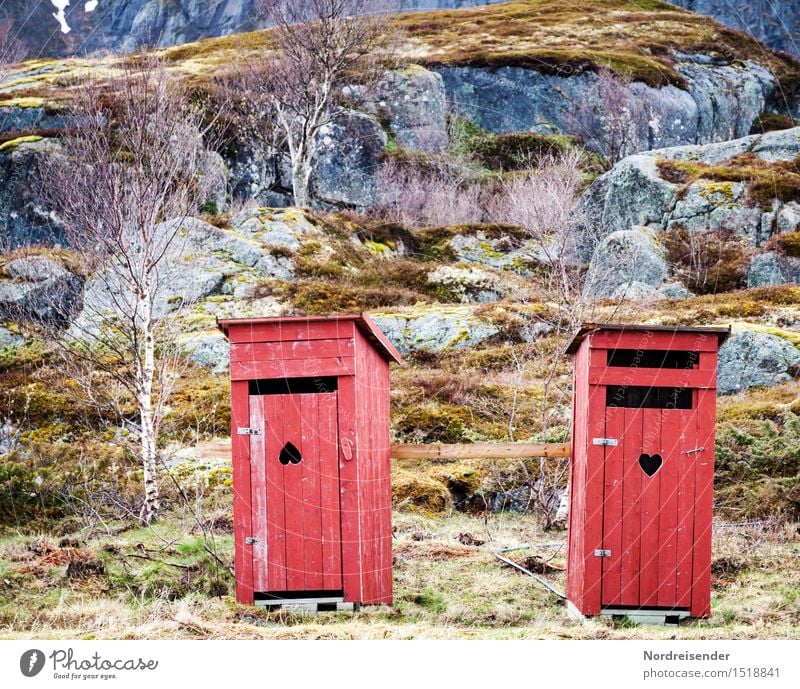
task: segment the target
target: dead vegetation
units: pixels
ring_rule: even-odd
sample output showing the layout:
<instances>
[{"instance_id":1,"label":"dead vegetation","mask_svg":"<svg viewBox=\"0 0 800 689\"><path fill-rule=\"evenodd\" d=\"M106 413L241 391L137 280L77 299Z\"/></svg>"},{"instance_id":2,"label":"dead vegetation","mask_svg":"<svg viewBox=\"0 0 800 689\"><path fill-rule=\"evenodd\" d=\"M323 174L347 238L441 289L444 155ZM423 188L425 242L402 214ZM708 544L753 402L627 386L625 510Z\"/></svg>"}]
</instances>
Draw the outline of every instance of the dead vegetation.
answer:
<instances>
[{"instance_id":1,"label":"dead vegetation","mask_svg":"<svg viewBox=\"0 0 800 689\"><path fill-rule=\"evenodd\" d=\"M729 639L736 638L793 638L800 619L796 602L800 593L800 569L793 553L798 546L797 524L775 522L731 527L718 524L714 534L712 617L673 629L620 625L601 620L580 624L569 621L557 597L524 574L499 562L492 553L503 548L518 548L558 539L541 531L529 516L504 513L477 517L458 514L443 518L399 511L394 518L395 606L364 607L359 612L310 615L266 611L236 604L230 593L230 573L212 566L185 515L175 513L151 528L118 533L77 534L82 551L92 552L90 560L61 554L32 573L25 568L65 549L46 537L7 535L0 539L0 638L190 639L501 638ZM518 561L540 571L558 589L564 590L563 547L529 547L513 552ZM219 556L229 563L233 542L227 537L217 541ZM83 564L86 576L66 576L73 562L102 563L98 565ZM463 545L463 534L469 534L474 544Z\"/></svg>"}]
</instances>

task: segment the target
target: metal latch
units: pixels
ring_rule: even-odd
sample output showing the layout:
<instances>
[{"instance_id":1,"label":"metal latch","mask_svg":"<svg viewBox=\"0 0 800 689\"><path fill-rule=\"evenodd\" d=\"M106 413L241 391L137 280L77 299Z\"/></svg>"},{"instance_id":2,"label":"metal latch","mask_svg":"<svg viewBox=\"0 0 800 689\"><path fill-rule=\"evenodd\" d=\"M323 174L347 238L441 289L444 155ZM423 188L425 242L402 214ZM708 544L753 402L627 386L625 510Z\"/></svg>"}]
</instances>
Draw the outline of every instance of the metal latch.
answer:
<instances>
[{"instance_id":1,"label":"metal latch","mask_svg":"<svg viewBox=\"0 0 800 689\"><path fill-rule=\"evenodd\" d=\"M697 453L704 452L706 448L702 447L698 447L693 449L684 451L685 454Z\"/></svg>"},{"instance_id":2,"label":"metal latch","mask_svg":"<svg viewBox=\"0 0 800 689\"><path fill-rule=\"evenodd\" d=\"M618 440L613 438L593 438L592 444L598 446L618 446Z\"/></svg>"},{"instance_id":3,"label":"metal latch","mask_svg":"<svg viewBox=\"0 0 800 689\"><path fill-rule=\"evenodd\" d=\"M246 537L245 540L245 544L251 545L257 543L257 539L254 537Z\"/></svg>"},{"instance_id":4,"label":"metal latch","mask_svg":"<svg viewBox=\"0 0 800 689\"><path fill-rule=\"evenodd\" d=\"M611 550L609 549L596 549L594 552L595 557L611 557Z\"/></svg>"},{"instance_id":5,"label":"metal latch","mask_svg":"<svg viewBox=\"0 0 800 689\"><path fill-rule=\"evenodd\" d=\"M240 435L259 436L263 434L262 429L246 427L239 427L237 430L237 434Z\"/></svg>"}]
</instances>

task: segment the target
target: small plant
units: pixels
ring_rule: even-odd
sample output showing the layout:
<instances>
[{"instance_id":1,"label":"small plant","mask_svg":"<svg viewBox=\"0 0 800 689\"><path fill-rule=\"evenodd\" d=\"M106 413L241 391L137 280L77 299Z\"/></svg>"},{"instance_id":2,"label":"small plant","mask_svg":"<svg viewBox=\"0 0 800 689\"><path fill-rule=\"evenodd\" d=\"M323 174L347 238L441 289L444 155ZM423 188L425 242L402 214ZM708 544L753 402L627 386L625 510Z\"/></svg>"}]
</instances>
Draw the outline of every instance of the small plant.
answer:
<instances>
[{"instance_id":1,"label":"small plant","mask_svg":"<svg viewBox=\"0 0 800 689\"><path fill-rule=\"evenodd\" d=\"M669 261L674 267L688 289L696 294L712 294L733 290L745 286L746 273L749 262L749 251L743 239L729 229L707 230L692 232L682 227L677 227L665 233L664 243Z\"/></svg>"}]
</instances>

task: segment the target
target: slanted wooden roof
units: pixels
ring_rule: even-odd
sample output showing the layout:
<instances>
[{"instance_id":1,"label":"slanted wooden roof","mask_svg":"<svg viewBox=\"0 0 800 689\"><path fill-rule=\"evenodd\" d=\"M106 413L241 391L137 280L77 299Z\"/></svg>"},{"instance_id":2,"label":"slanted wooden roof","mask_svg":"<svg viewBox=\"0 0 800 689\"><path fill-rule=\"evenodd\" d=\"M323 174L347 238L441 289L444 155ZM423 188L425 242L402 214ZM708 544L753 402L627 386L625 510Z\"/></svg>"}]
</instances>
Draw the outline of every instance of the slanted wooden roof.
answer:
<instances>
[{"instance_id":1,"label":"slanted wooden roof","mask_svg":"<svg viewBox=\"0 0 800 689\"><path fill-rule=\"evenodd\" d=\"M262 324L303 323L326 322L335 322L352 321L363 335L368 339L378 352L389 362L403 363L403 357L374 321L367 314L362 313L358 314L345 314L326 316L296 316L249 318L217 319L217 326L227 337L231 326Z\"/></svg>"},{"instance_id":2,"label":"slanted wooden roof","mask_svg":"<svg viewBox=\"0 0 800 689\"><path fill-rule=\"evenodd\" d=\"M581 342L591 333L604 330L623 331L650 332L679 333L697 333L716 334L719 346L730 336L731 330L730 326L722 327L661 326L657 325L635 324L611 324L583 323L564 352L571 355L576 352Z\"/></svg>"}]
</instances>

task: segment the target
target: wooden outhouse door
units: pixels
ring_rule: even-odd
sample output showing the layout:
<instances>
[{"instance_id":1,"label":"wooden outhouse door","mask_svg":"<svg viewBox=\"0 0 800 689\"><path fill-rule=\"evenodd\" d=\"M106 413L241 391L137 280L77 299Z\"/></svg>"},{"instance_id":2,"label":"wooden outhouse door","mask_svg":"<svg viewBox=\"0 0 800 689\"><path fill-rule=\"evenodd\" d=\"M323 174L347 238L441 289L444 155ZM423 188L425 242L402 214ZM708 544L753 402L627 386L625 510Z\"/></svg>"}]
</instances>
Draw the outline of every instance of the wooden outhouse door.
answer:
<instances>
[{"instance_id":1,"label":"wooden outhouse door","mask_svg":"<svg viewBox=\"0 0 800 689\"><path fill-rule=\"evenodd\" d=\"M329 592L342 590L341 530L337 396L335 392L250 395L250 428L257 434L251 435L251 483L254 587L256 591L285 592Z\"/></svg>"},{"instance_id":2,"label":"wooden outhouse door","mask_svg":"<svg viewBox=\"0 0 800 689\"><path fill-rule=\"evenodd\" d=\"M601 606L664 608L691 607L696 491L696 464L699 460L697 410L691 400L692 390L687 390L689 408L607 407L605 418L605 444L602 551Z\"/></svg>"}]
</instances>

